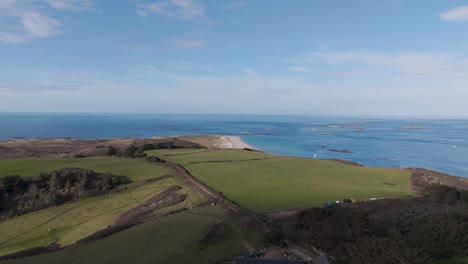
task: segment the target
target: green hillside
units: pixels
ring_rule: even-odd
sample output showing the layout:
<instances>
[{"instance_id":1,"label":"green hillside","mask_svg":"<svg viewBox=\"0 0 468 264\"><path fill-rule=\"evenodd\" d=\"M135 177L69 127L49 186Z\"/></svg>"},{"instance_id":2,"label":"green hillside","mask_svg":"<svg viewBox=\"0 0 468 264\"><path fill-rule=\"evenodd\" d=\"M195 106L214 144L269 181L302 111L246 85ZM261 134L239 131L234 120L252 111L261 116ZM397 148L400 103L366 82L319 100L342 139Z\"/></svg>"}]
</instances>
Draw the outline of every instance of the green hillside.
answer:
<instances>
[{"instance_id":1,"label":"green hillside","mask_svg":"<svg viewBox=\"0 0 468 264\"><path fill-rule=\"evenodd\" d=\"M0 160L0 177L9 175L34 176L42 172L48 172L62 168L73 167L88 169L103 173L108 172L112 173L113 175L126 176L130 178L135 182L159 176L166 174L170 174L168 170L159 166L155 166L141 159L131 159L104 157L92 157L88 158L24 158L4 159Z\"/></svg>"},{"instance_id":2,"label":"green hillside","mask_svg":"<svg viewBox=\"0 0 468 264\"><path fill-rule=\"evenodd\" d=\"M242 206L258 212L269 212L287 209L312 207L328 201L334 201L346 198L364 199L373 197L380 198L398 197L412 194L408 187L410 176L407 172L397 169L362 167L338 161L320 160L279 156L260 152L240 150L218 150L207 152L169 156L172 150L160 151L163 159L180 163L197 178Z\"/></svg>"},{"instance_id":3,"label":"green hillside","mask_svg":"<svg viewBox=\"0 0 468 264\"><path fill-rule=\"evenodd\" d=\"M142 264L187 263L219 263L244 253L242 244L231 234L209 245L200 246L197 242L205 236L211 225L226 220L226 215L220 210L215 207L204 207L153 220L90 244L70 250L65 250L60 252L11 261L3 262L18 264L45 264L56 263L79 264L84 263L91 264L138 263Z\"/></svg>"}]
</instances>

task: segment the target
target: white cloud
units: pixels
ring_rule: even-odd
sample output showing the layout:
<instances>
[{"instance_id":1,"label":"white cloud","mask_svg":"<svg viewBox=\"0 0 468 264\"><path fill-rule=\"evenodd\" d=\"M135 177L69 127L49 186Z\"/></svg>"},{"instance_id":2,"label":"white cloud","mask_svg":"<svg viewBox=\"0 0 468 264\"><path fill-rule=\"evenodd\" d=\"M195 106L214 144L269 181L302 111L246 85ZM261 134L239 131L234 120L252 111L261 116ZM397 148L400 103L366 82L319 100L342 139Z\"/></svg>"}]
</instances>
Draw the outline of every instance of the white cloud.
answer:
<instances>
[{"instance_id":1,"label":"white cloud","mask_svg":"<svg viewBox=\"0 0 468 264\"><path fill-rule=\"evenodd\" d=\"M225 6L228 9L234 9L244 7L246 4L246 2L242 0L233 0L228 2L227 2Z\"/></svg>"},{"instance_id":2,"label":"white cloud","mask_svg":"<svg viewBox=\"0 0 468 264\"><path fill-rule=\"evenodd\" d=\"M21 22L24 28L28 35L33 38L37 37L38 38L42 38L57 34L58 32L58 28L61 23L54 19L40 14L36 12L26 12L21 15Z\"/></svg>"},{"instance_id":3,"label":"white cloud","mask_svg":"<svg viewBox=\"0 0 468 264\"><path fill-rule=\"evenodd\" d=\"M305 67L297 66L292 66L288 68L289 71L296 72L310 72L313 70Z\"/></svg>"},{"instance_id":4,"label":"white cloud","mask_svg":"<svg viewBox=\"0 0 468 264\"><path fill-rule=\"evenodd\" d=\"M256 77L257 75L256 71L252 70L254 69L248 68L244 68L243 70L244 74L248 76L249 77Z\"/></svg>"},{"instance_id":5,"label":"white cloud","mask_svg":"<svg viewBox=\"0 0 468 264\"><path fill-rule=\"evenodd\" d=\"M462 7L455 8L445 12L441 13L439 16L441 20L446 21L459 22L468 21L468 6L460 6Z\"/></svg>"},{"instance_id":6,"label":"white cloud","mask_svg":"<svg viewBox=\"0 0 468 264\"><path fill-rule=\"evenodd\" d=\"M45 1L51 8L63 10L88 10L93 8L94 4L93 0L45 0Z\"/></svg>"},{"instance_id":7,"label":"white cloud","mask_svg":"<svg viewBox=\"0 0 468 264\"><path fill-rule=\"evenodd\" d=\"M93 7L93 0L25 0L21 1L9 0L4 0L0 2L0 17L9 18L4 20L4 24L0 24L0 28L4 28L0 32L0 43L5 43L10 44L27 42L36 39L44 38L59 34L61 23L52 17L44 15L42 11L46 8L65 10L85 10Z\"/></svg>"},{"instance_id":8,"label":"white cloud","mask_svg":"<svg viewBox=\"0 0 468 264\"><path fill-rule=\"evenodd\" d=\"M64 91L77 90L87 84L87 83L81 80L68 76L67 77L55 78L50 79L38 78L32 81L19 81L8 79L4 79L0 78L0 90L4 90L13 93L21 94L34 92L53 91Z\"/></svg>"},{"instance_id":9,"label":"white cloud","mask_svg":"<svg viewBox=\"0 0 468 264\"><path fill-rule=\"evenodd\" d=\"M204 40L198 39L170 39L165 41L171 48L176 49L194 49L203 47L206 43Z\"/></svg>"},{"instance_id":10,"label":"white cloud","mask_svg":"<svg viewBox=\"0 0 468 264\"><path fill-rule=\"evenodd\" d=\"M197 0L165 0L161 1L157 1L149 4L141 4L137 6L137 14L140 16L147 16L153 14L163 15L167 16L176 17L185 20L195 20L204 18L204 8L202 4Z\"/></svg>"},{"instance_id":11,"label":"white cloud","mask_svg":"<svg viewBox=\"0 0 468 264\"><path fill-rule=\"evenodd\" d=\"M305 65L326 63L337 66L346 66L354 68L362 65L371 67L371 69L375 69L376 66L390 71L386 73L400 74L409 77L418 78L422 77L427 78L468 78L468 57L457 54L445 53L389 53L362 51L355 51L333 52L315 52L306 54L304 59L297 61Z\"/></svg>"}]
</instances>

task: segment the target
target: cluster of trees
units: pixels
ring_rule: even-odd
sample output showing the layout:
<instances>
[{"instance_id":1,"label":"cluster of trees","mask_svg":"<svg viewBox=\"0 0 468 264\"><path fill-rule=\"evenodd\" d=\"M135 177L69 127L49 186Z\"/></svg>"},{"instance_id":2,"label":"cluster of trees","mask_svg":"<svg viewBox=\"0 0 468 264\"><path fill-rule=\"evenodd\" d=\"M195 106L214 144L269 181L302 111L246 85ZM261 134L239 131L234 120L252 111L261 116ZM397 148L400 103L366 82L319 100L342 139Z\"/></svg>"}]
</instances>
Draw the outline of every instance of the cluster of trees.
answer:
<instances>
[{"instance_id":1,"label":"cluster of trees","mask_svg":"<svg viewBox=\"0 0 468 264\"><path fill-rule=\"evenodd\" d=\"M66 168L47 173L42 173L38 176L34 177L23 178L19 176L7 176L1 179L0 186L0 221L8 218L53 206L62 204L69 201L86 197L105 193L121 184L128 183L129 179L124 176L114 176L109 173L97 173L90 170L75 168Z\"/></svg>"},{"instance_id":2,"label":"cluster of trees","mask_svg":"<svg viewBox=\"0 0 468 264\"><path fill-rule=\"evenodd\" d=\"M457 256L468 256L468 213L466 195L466 191L460 191L450 187L437 185L428 187L425 192L429 197L412 198L376 201L332 208L312 208L301 212L293 222L283 222L282 225L274 224L271 233L266 237L272 241L285 238L301 243L312 245L323 250L336 257L339 263L359 264L394 263L432 263L436 260Z\"/></svg>"}]
</instances>

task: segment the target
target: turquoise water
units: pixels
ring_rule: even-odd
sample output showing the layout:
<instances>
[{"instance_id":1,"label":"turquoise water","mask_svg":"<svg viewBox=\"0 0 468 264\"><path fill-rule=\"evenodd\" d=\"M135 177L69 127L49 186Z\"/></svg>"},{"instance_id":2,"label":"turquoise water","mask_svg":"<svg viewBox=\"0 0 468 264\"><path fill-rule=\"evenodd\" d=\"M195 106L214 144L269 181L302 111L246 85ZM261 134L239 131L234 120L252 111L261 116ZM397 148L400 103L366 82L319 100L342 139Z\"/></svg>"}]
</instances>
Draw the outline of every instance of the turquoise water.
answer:
<instances>
[{"instance_id":1,"label":"turquoise water","mask_svg":"<svg viewBox=\"0 0 468 264\"><path fill-rule=\"evenodd\" d=\"M132 137L149 137L153 136L215 134L238 135L246 142L262 150L273 153L295 156L350 160L367 166L403 168L408 167L422 167L440 171L455 175L468 177L468 120L440 120L418 119L413 120L327 117L299 116L224 115L139 114L47 114L25 113L0 113L0 139L5 140L17 137L32 138L59 138L64 137L85 138ZM353 153L334 152L329 150L348 150Z\"/></svg>"}]
</instances>

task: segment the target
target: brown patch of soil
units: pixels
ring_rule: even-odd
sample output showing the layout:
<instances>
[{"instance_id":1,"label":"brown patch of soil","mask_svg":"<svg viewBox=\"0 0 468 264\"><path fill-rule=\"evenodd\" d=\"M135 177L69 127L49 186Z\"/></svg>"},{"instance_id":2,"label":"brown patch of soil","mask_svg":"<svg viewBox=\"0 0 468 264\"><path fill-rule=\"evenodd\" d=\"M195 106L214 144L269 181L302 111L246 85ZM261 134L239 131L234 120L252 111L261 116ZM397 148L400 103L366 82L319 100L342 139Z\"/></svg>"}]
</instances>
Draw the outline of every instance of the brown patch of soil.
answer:
<instances>
[{"instance_id":1,"label":"brown patch of soil","mask_svg":"<svg viewBox=\"0 0 468 264\"><path fill-rule=\"evenodd\" d=\"M158 210L167 207L183 202L186 198L186 194L177 192L183 188L179 186L173 185L168 188L162 192L154 196L145 202L125 212L118 216L114 223L115 226L123 225L124 226L126 225L142 223L152 216L153 213Z\"/></svg>"}]
</instances>

